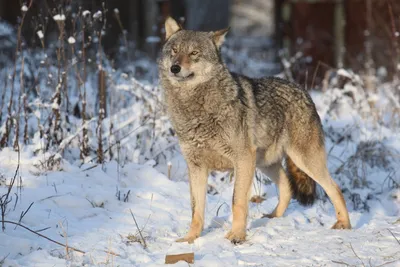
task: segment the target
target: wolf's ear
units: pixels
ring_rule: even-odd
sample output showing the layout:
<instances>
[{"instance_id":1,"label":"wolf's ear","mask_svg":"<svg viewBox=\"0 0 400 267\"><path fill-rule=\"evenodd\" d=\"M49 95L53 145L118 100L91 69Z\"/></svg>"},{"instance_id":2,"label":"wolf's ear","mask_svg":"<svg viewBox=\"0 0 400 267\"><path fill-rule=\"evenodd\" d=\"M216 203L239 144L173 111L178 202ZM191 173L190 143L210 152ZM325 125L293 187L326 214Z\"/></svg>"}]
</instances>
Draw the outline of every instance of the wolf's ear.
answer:
<instances>
[{"instance_id":1,"label":"wolf's ear","mask_svg":"<svg viewBox=\"0 0 400 267\"><path fill-rule=\"evenodd\" d=\"M168 17L165 22L165 28L166 36L166 40L170 38L171 36L177 32L182 29L180 25L171 17Z\"/></svg>"},{"instance_id":2,"label":"wolf's ear","mask_svg":"<svg viewBox=\"0 0 400 267\"><path fill-rule=\"evenodd\" d=\"M213 40L217 47L220 48L223 43L225 39L226 34L227 34L230 29L230 27L228 27L228 28L220 30L213 32L212 33Z\"/></svg>"}]
</instances>

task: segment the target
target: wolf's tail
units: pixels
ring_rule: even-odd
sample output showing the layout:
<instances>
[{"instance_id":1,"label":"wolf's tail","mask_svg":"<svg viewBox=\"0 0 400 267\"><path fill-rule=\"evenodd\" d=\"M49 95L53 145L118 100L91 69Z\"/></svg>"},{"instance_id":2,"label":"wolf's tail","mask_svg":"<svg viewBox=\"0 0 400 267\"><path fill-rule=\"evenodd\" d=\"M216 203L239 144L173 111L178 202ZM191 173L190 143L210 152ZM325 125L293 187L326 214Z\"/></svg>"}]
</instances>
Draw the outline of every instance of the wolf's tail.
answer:
<instances>
[{"instance_id":1,"label":"wolf's tail","mask_svg":"<svg viewBox=\"0 0 400 267\"><path fill-rule=\"evenodd\" d=\"M315 181L299 168L295 164L290 158L291 157L286 157L287 172L293 196L293 198L297 199L299 203L305 206L308 206L313 204L315 200L316 196L316 185Z\"/></svg>"}]
</instances>

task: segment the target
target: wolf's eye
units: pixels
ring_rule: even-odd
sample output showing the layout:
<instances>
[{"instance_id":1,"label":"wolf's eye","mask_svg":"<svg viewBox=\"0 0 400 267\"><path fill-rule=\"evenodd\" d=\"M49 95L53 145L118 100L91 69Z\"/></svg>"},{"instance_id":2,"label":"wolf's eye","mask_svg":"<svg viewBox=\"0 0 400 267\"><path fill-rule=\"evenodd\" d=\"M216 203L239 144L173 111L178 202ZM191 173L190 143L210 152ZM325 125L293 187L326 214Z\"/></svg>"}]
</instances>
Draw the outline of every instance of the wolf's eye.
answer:
<instances>
[{"instance_id":1,"label":"wolf's eye","mask_svg":"<svg viewBox=\"0 0 400 267\"><path fill-rule=\"evenodd\" d=\"M198 51L192 51L190 55L193 55L194 56L198 54Z\"/></svg>"},{"instance_id":2,"label":"wolf's eye","mask_svg":"<svg viewBox=\"0 0 400 267\"><path fill-rule=\"evenodd\" d=\"M175 47L173 47L172 50L175 55L177 52L177 48Z\"/></svg>"}]
</instances>

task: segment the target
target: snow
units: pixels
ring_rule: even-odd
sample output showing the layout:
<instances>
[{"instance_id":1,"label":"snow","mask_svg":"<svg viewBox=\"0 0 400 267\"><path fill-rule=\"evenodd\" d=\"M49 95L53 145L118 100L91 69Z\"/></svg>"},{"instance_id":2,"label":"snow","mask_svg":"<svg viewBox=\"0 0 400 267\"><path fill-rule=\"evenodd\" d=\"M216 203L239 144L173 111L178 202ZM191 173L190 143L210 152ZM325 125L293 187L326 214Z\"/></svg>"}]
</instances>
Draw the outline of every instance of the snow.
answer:
<instances>
[{"instance_id":1,"label":"snow","mask_svg":"<svg viewBox=\"0 0 400 267\"><path fill-rule=\"evenodd\" d=\"M53 19L56 21L65 21L66 18L64 14L57 14L53 16Z\"/></svg>"},{"instance_id":2,"label":"snow","mask_svg":"<svg viewBox=\"0 0 400 267\"><path fill-rule=\"evenodd\" d=\"M38 39L43 39L44 37L43 31L42 30L38 30L40 31L37 31L37 36L40 38Z\"/></svg>"},{"instance_id":3,"label":"snow","mask_svg":"<svg viewBox=\"0 0 400 267\"><path fill-rule=\"evenodd\" d=\"M353 77L351 75L347 70L343 69L339 69L337 72L338 75L349 78Z\"/></svg>"},{"instance_id":4,"label":"snow","mask_svg":"<svg viewBox=\"0 0 400 267\"><path fill-rule=\"evenodd\" d=\"M57 103L57 99L55 99L52 104L52 109L57 110L59 109L59 104Z\"/></svg>"},{"instance_id":5,"label":"snow","mask_svg":"<svg viewBox=\"0 0 400 267\"><path fill-rule=\"evenodd\" d=\"M159 43L161 41L160 37L156 36L148 36L146 39L146 43Z\"/></svg>"},{"instance_id":6,"label":"snow","mask_svg":"<svg viewBox=\"0 0 400 267\"><path fill-rule=\"evenodd\" d=\"M215 187L219 194L208 196L205 217L205 228L201 236L192 244L174 243L176 239L184 236L188 229L191 217L189 188L185 163L180 153L175 153L171 159L164 164L157 164L152 160L140 164L130 163L120 166L114 160L99 167L92 163L81 165L67 162L59 156L61 162L59 171L42 171L40 164L46 155L35 156L27 146L21 153L19 176L22 181L21 195L15 208L10 208L5 216L7 220L18 222L21 213L34 203L20 223L34 230L49 228L40 233L62 243L68 242L68 246L83 250L85 254L69 251L68 257L64 248L37 236L20 227L6 224L6 230L0 233L0 259L6 256L3 266L96 266L159 266L164 264L165 254L195 252L195 266L338 266L342 265L359 266L365 264L371 265L400 266L400 246L394 237L400 240L400 189L388 189L383 182L388 173L376 167L366 168L369 187L355 189L361 198L373 195L368 202L369 211L355 208L351 195L345 193L353 230L330 230L335 221L335 212L330 202L325 199L319 200L311 207L303 207L293 200L283 218L261 218L263 213L270 213L278 202L276 186L272 184L262 185L256 182L252 192L267 197L262 204L250 204L247 242L235 246L223 237L232 224L231 203L233 184L224 173L210 175L209 184ZM374 139L385 140L386 146L400 150L400 136L386 127L374 128L361 118L353 116L358 113L348 99L342 100L341 112L330 111L329 107L341 93L337 90L330 90L325 93L316 92L312 94L326 129L330 127L345 131L349 125L358 124L347 143L335 143L327 136L327 149L329 153L329 167L332 174L340 164L337 158L347 161L356 149L357 141ZM6 177L7 181L14 175L18 157L17 153L7 148L0 152L0 177ZM147 245L144 249L130 210L135 217ZM346 187L348 180L340 176L335 176L342 188ZM167 168L171 168L171 178L167 178ZM6 187L0 187L0 196L6 191ZM188 266L180 262L176 266ZM395 174L394 179L399 180L399 175ZM380 137L375 136L380 131Z\"/></svg>"},{"instance_id":7,"label":"snow","mask_svg":"<svg viewBox=\"0 0 400 267\"><path fill-rule=\"evenodd\" d=\"M68 43L71 44L75 44L76 41L74 37L70 36L68 39Z\"/></svg>"},{"instance_id":8,"label":"snow","mask_svg":"<svg viewBox=\"0 0 400 267\"><path fill-rule=\"evenodd\" d=\"M98 11L93 15L93 19L100 19L102 17L102 13L100 10Z\"/></svg>"},{"instance_id":9,"label":"snow","mask_svg":"<svg viewBox=\"0 0 400 267\"><path fill-rule=\"evenodd\" d=\"M91 13L89 10L86 10L82 12L82 15L85 17L89 16Z\"/></svg>"},{"instance_id":10,"label":"snow","mask_svg":"<svg viewBox=\"0 0 400 267\"><path fill-rule=\"evenodd\" d=\"M1 23L0 24L0 37L4 36L8 36L12 35L14 30L12 26L9 24L3 22Z\"/></svg>"},{"instance_id":11,"label":"snow","mask_svg":"<svg viewBox=\"0 0 400 267\"><path fill-rule=\"evenodd\" d=\"M400 246L395 238L400 239L400 157L399 114L400 103L395 83L379 84L375 93L363 91L363 78L348 70L341 69L332 74L325 92L311 92L324 126L329 170L342 189L350 212L353 230L331 230L336 212L319 187L320 199L311 207L302 207L293 199L283 218L262 218L262 214L272 212L278 201L277 187L266 178L255 180L252 195L259 195L267 199L259 204L250 203L246 243L234 245L224 238L232 223L231 209L233 186L228 173L210 173L204 232L193 244L174 243L176 239L184 236L189 228L191 213L188 175L185 162L179 151L178 141L171 133L170 124L163 110L160 87L152 83L156 63L139 58L132 62L124 61L127 67L112 70L113 65L105 59L101 62L94 56L87 56L87 62L98 63L108 74L107 116L103 122L104 149L114 145L114 159L98 166L96 161L98 109L97 98L98 72L88 69L87 81L80 87L88 91L86 100L79 101L75 66L79 67L79 52L69 58L67 76L68 99L60 88L54 88L58 75L57 69L34 73L31 77L39 77L37 86L41 97L28 96L30 145L21 145L20 166L17 184L11 192L12 199L5 215L6 220L18 222L22 214L33 203L29 210L21 220L21 224L34 230L46 229L39 233L64 244L68 242L69 250L19 227L7 224L4 232L0 230L0 266L163 266L165 254L195 252L195 263L191 266L346 266L400 266ZM228 59L227 64L231 70L257 77L273 72L278 64L269 61L277 55L269 41L255 38L240 38L228 41L222 52ZM0 199L5 193L18 165L18 154L11 147L0 150ZM47 124L52 118L53 110L60 111L62 134L59 145L45 149L47 139L55 134L53 124ZM66 101L71 111L77 103L86 105L87 118L85 122L70 114L66 123ZM88 131L88 145L91 151L84 159L80 159L79 148L84 130ZM35 55L47 65L54 61L51 50ZM132 211L148 247L143 247L141 238L130 211ZM298 52L293 58L283 61L288 68L302 55ZM0 24L0 35L13 29L6 24ZM133 77L147 71L144 84ZM71 247L83 250L85 254L71 251ZM90 19L91 13L86 10L81 14ZM59 91L61 95L55 99L53 91ZM5 129L3 120L0 130L1 135ZM20 88L18 78L14 88ZM181 262L175 266L189 266ZM13 118L18 118L18 113L12 113ZM3 73L12 73L6 67ZM160 41L150 37L149 41Z\"/></svg>"}]
</instances>

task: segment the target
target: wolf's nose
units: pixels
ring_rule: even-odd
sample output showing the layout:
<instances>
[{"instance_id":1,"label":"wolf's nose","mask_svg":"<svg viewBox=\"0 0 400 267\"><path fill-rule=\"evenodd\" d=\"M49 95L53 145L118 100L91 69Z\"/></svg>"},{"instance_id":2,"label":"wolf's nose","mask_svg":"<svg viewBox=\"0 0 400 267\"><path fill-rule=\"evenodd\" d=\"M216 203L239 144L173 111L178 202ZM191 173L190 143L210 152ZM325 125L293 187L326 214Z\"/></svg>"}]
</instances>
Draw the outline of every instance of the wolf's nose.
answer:
<instances>
[{"instance_id":1,"label":"wolf's nose","mask_svg":"<svg viewBox=\"0 0 400 267\"><path fill-rule=\"evenodd\" d=\"M172 65L171 68L171 72L175 74L179 73L181 71L181 67L178 65Z\"/></svg>"}]
</instances>

